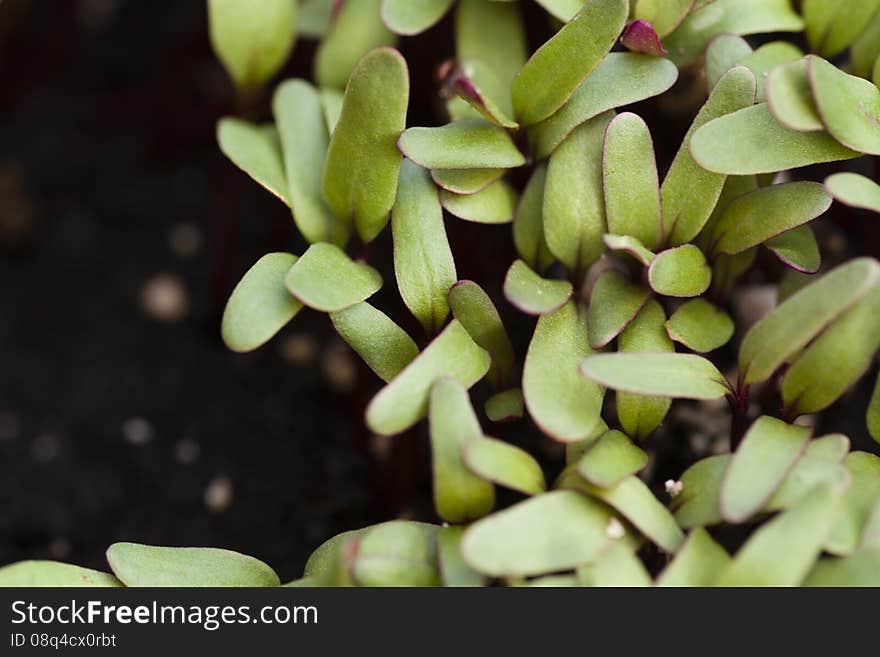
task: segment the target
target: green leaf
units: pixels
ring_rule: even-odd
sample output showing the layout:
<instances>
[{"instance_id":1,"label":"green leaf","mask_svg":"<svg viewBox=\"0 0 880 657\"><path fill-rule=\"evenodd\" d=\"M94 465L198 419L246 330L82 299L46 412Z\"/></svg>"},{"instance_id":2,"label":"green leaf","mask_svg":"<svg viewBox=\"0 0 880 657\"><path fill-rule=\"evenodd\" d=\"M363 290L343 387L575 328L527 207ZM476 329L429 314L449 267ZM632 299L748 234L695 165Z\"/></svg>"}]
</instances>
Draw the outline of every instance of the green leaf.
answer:
<instances>
[{"instance_id":1,"label":"green leaf","mask_svg":"<svg viewBox=\"0 0 880 657\"><path fill-rule=\"evenodd\" d=\"M777 67L768 74L766 81L766 98L769 110L779 122L790 129L807 132L824 131L824 126L814 103L807 73L807 59L801 59Z\"/></svg>"},{"instance_id":2,"label":"green leaf","mask_svg":"<svg viewBox=\"0 0 880 657\"><path fill-rule=\"evenodd\" d=\"M352 261L339 247L326 243L318 243L310 246L306 251L289 269L284 280L287 290L306 306L323 312L334 312L364 301L382 287L382 279L378 271L364 264Z\"/></svg>"},{"instance_id":3,"label":"green leaf","mask_svg":"<svg viewBox=\"0 0 880 657\"><path fill-rule=\"evenodd\" d=\"M880 549L880 497L879 497L869 513L863 527L859 549Z\"/></svg>"},{"instance_id":4,"label":"green leaf","mask_svg":"<svg viewBox=\"0 0 880 657\"><path fill-rule=\"evenodd\" d=\"M609 124L606 131L603 153L603 183L608 229L611 233L633 236L641 241L647 248L652 249L658 245L661 235L660 199L658 177L651 136L648 127L638 115L626 112L616 116Z\"/></svg>"},{"instance_id":5,"label":"green leaf","mask_svg":"<svg viewBox=\"0 0 880 657\"><path fill-rule=\"evenodd\" d=\"M802 353L795 360L782 379L782 398L787 410L792 416L819 411L825 409L847 391L868 369L880 344L880 285L876 285L871 292L837 320Z\"/></svg>"},{"instance_id":6,"label":"green leaf","mask_svg":"<svg viewBox=\"0 0 880 657\"><path fill-rule=\"evenodd\" d=\"M583 357L593 353L587 338L586 314L582 307L571 301L557 311L539 318L526 357L523 375L523 391L527 409L542 432L559 441L569 443L589 438L600 419L604 390L593 382L585 380L578 375L577 364Z\"/></svg>"},{"instance_id":7,"label":"green leaf","mask_svg":"<svg viewBox=\"0 0 880 657\"><path fill-rule=\"evenodd\" d=\"M840 500L840 493L827 484L816 488L796 506L784 512L755 531L722 572L717 582L718 586L797 586L803 581L821 552L822 546L832 525Z\"/></svg>"},{"instance_id":8,"label":"green leaf","mask_svg":"<svg viewBox=\"0 0 880 657\"><path fill-rule=\"evenodd\" d=\"M533 269L541 273L555 261L546 243L543 230L543 215L544 193L547 171L547 165L541 164L535 168L522 194L514 216L513 231L514 244L520 257Z\"/></svg>"},{"instance_id":9,"label":"green leaf","mask_svg":"<svg viewBox=\"0 0 880 657\"><path fill-rule=\"evenodd\" d=\"M528 60L513 82L512 95L515 114L522 124L530 125L547 118L564 104L588 75L592 72L614 45L626 22L628 11L628 0L590 0L579 13L536 52ZM578 57L571 57L575 51Z\"/></svg>"},{"instance_id":10,"label":"green leaf","mask_svg":"<svg viewBox=\"0 0 880 657\"><path fill-rule=\"evenodd\" d=\"M686 244L660 252L652 261L648 271L649 283L654 291L665 296L680 297L694 297L703 293L710 286L712 272L701 250L693 244Z\"/></svg>"},{"instance_id":11,"label":"green leaf","mask_svg":"<svg viewBox=\"0 0 880 657\"><path fill-rule=\"evenodd\" d=\"M827 191L838 201L852 207L864 209L880 214L880 185L866 177L853 173L846 172L832 175L825 179L824 184Z\"/></svg>"},{"instance_id":12,"label":"green leaf","mask_svg":"<svg viewBox=\"0 0 880 657\"><path fill-rule=\"evenodd\" d=\"M727 208L713 228L710 249L714 253L737 254L821 216L831 205L832 199L821 184L813 182L793 182L759 188L734 200Z\"/></svg>"},{"instance_id":13,"label":"green leaf","mask_svg":"<svg viewBox=\"0 0 880 657\"><path fill-rule=\"evenodd\" d=\"M584 455L578 463L577 468L579 474L589 482L599 487L608 488L613 487L623 479L640 471L648 462L648 455L633 443L627 436L619 431L613 430L604 434Z\"/></svg>"},{"instance_id":14,"label":"green leaf","mask_svg":"<svg viewBox=\"0 0 880 657\"><path fill-rule=\"evenodd\" d=\"M212 47L241 94L246 96L252 94L278 72L292 51L296 39L297 17L297 3L289 0L268 0L261 4L258 12L247 0L208 0L209 31Z\"/></svg>"},{"instance_id":15,"label":"green leaf","mask_svg":"<svg viewBox=\"0 0 880 657\"><path fill-rule=\"evenodd\" d=\"M341 115L331 138L323 174L323 190L325 198L337 217L353 223L363 241L368 242L377 236L387 222L389 213L394 203L402 157L395 144L405 126L409 89L408 73L405 61L397 51L387 48L372 50L362 58L352 73L345 94ZM344 9L357 3L345 3Z\"/></svg>"},{"instance_id":16,"label":"green leaf","mask_svg":"<svg viewBox=\"0 0 880 657\"><path fill-rule=\"evenodd\" d=\"M504 294L508 301L522 312L533 315L542 315L554 312L567 302L571 298L573 290L571 284L567 281L542 278L521 260L516 260L509 269L506 275L503 288Z\"/></svg>"},{"instance_id":17,"label":"green leaf","mask_svg":"<svg viewBox=\"0 0 880 657\"><path fill-rule=\"evenodd\" d=\"M664 40L664 45L670 54L670 59L679 66L689 64L700 54L708 42L716 35L726 33L741 35L776 32L798 32L803 28L804 24L800 17L793 11L789 0L716 0L690 13L674 32Z\"/></svg>"},{"instance_id":18,"label":"green leaf","mask_svg":"<svg viewBox=\"0 0 880 657\"><path fill-rule=\"evenodd\" d=\"M106 557L114 573L127 587L272 587L281 585L278 576L269 566L255 558L232 551L214 548L162 547L123 542L117 542L108 547Z\"/></svg>"},{"instance_id":19,"label":"green leaf","mask_svg":"<svg viewBox=\"0 0 880 657\"><path fill-rule=\"evenodd\" d=\"M747 69L737 66L722 77L697 115L683 140L682 145L675 157L661 187L663 226L666 237L673 246L688 243L699 234L711 216L722 191L727 176L707 171L696 163L690 152L690 145L694 134L708 122L751 105L755 100L756 81L754 75Z\"/></svg>"},{"instance_id":20,"label":"green leaf","mask_svg":"<svg viewBox=\"0 0 880 657\"><path fill-rule=\"evenodd\" d=\"M407 129L399 138L398 147L407 157L424 167L432 169L468 169L509 168L522 166L526 161L504 129L481 118L461 119L439 127L415 127Z\"/></svg>"},{"instance_id":21,"label":"green leaf","mask_svg":"<svg viewBox=\"0 0 880 657\"><path fill-rule=\"evenodd\" d=\"M811 443L804 454L786 476L781 485L763 507L764 512L771 512L789 508L797 504L816 486L824 484L830 484L844 489L849 483L850 476L846 468L840 463L810 454Z\"/></svg>"},{"instance_id":22,"label":"green leaf","mask_svg":"<svg viewBox=\"0 0 880 657\"><path fill-rule=\"evenodd\" d=\"M651 23L661 38L670 33L683 21L693 8L695 0L635 0L634 18L645 20Z\"/></svg>"},{"instance_id":23,"label":"green leaf","mask_svg":"<svg viewBox=\"0 0 880 657\"><path fill-rule=\"evenodd\" d=\"M509 88L514 78L526 60L527 54L525 32L520 13L520 8L515 3L489 2L482 0L459 0L457 4L455 26L456 54L459 61L480 61L486 64L504 85Z\"/></svg>"},{"instance_id":24,"label":"green leaf","mask_svg":"<svg viewBox=\"0 0 880 657\"><path fill-rule=\"evenodd\" d=\"M458 218L478 223L494 224L509 223L513 221L518 199L516 192L505 180L499 179L481 191L473 194L465 195L454 194L445 190L440 190L440 200L443 208Z\"/></svg>"},{"instance_id":25,"label":"green leaf","mask_svg":"<svg viewBox=\"0 0 880 657\"><path fill-rule=\"evenodd\" d=\"M288 190L278 133L274 126L270 125L257 126L243 120L231 118L222 118L217 125L217 138L221 151L237 166L259 184L289 206Z\"/></svg>"},{"instance_id":26,"label":"green leaf","mask_svg":"<svg viewBox=\"0 0 880 657\"><path fill-rule=\"evenodd\" d=\"M811 433L808 428L789 424L768 416L762 416L753 423L734 454L721 485L720 498L720 508L723 519L732 523L744 522L761 510L781 484L804 450Z\"/></svg>"},{"instance_id":27,"label":"green leaf","mask_svg":"<svg viewBox=\"0 0 880 657\"><path fill-rule=\"evenodd\" d=\"M571 443L565 445L566 458L565 460L566 464L570 465L578 461L594 443L597 439L609 431L607 423L600 417L593 431L584 439Z\"/></svg>"},{"instance_id":28,"label":"green leaf","mask_svg":"<svg viewBox=\"0 0 880 657\"><path fill-rule=\"evenodd\" d=\"M580 372L585 377L607 387L638 394L691 399L718 399L732 392L730 386L724 377L711 362L702 357L690 354L666 353L614 353L593 355L581 361Z\"/></svg>"},{"instance_id":29,"label":"green leaf","mask_svg":"<svg viewBox=\"0 0 880 657\"><path fill-rule=\"evenodd\" d=\"M483 190L503 176L505 169L435 169L431 171L431 177L440 188L458 194L473 194Z\"/></svg>"},{"instance_id":30,"label":"green leaf","mask_svg":"<svg viewBox=\"0 0 880 657\"><path fill-rule=\"evenodd\" d=\"M414 587L437 586L439 581L435 540L427 535L417 524L403 521L393 521L374 526L363 533L358 543L352 570L354 579L360 586L375 587Z\"/></svg>"},{"instance_id":31,"label":"green leaf","mask_svg":"<svg viewBox=\"0 0 880 657\"><path fill-rule=\"evenodd\" d=\"M277 87L272 102L273 111L282 147L287 185L286 189L297 227L309 243L328 242L343 246L347 240L347 229L332 213L323 201L321 176L329 142L321 96L310 84L302 80L295 79L286 81Z\"/></svg>"},{"instance_id":32,"label":"green leaf","mask_svg":"<svg viewBox=\"0 0 880 657\"><path fill-rule=\"evenodd\" d=\"M687 301L676 310L665 324L666 331L671 339L684 345L693 351L700 353L706 353L719 348L730 340L734 332L734 323L728 314L704 299L699 298Z\"/></svg>"},{"instance_id":33,"label":"green leaf","mask_svg":"<svg viewBox=\"0 0 880 657\"><path fill-rule=\"evenodd\" d=\"M438 22L450 8L454 0L382 0L381 13L382 20L388 28L397 34L409 36L418 34L428 29Z\"/></svg>"},{"instance_id":34,"label":"green leaf","mask_svg":"<svg viewBox=\"0 0 880 657\"><path fill-rule=\"evenodd\" d=\"M732 458L728 453L702 459L687 469L680 478L681 492L671 501L675 517L680 526L685 529L719 524L722 520L719 506L721 484L725 473Z\"/></svg>"},{"instance_id":35,"label":"green leaf","mask_svg":"<svg viewBox=\"0 0 880 657\"><path fill-rule=\"evenodd\" d=\"M801 272L811 274L817 272L821 264L821 256L815 234L810 226L803 225L780 234L766 241L765 246L772 251L779 260L789 267Z\"/></svg>"},{"instance_id":36,"label":"green leaf","mask_svg":"<svg viewBox=\"0 0 880 657\"><path fill-rule=\"evenodd\" d=\"M524 402L522 392L520 388L515 388L497 393L488 399L485 405L485 412L490 421L495 422L506 422L521 418L524 412Z\"/></svg>"},{"instance_id":37,"label":"green leaf","mask_svg":"<svg viewBox=\"0 0 880 657\"><path fill-rule=\"evenodd\" d=\"M684 537L673 516L654 496L646 485L636 476L626 477L610 488L600 488L580 478L574 480L570 476L562 478L560 485L564 487L572 486L604 502L616 510L623 516L638 530L666 552L675 552L683 541Z\"/></svg>"},{"instance_id":38,"label":"green leaf","mask_svg":"<svg viewBox=\"0 0 880 657\"><path fill-rule=\"evenodd\" d=\"M0 569L0 587L119 587L124 586L117 578L110 574L89 569L66 563L38 560L27 560L6 565Z\"/></svg>"},{"instance_id":39,"label":"green leaf","mask_svg":"<svg viewBox=\"0 0 880 657\"><path fill-rule=\"evenodd\" d=\"M844 495L841 511L837 518L831 533L825 546L826 551L839 555L851 554L860 545L865 525L871 514L874 507L880 499L880 458L870 453L857 451L850 453L843 462L850 474L851 482Z\"/></svg>"},{"instance_id":40,"label":"green leaf","mask_svg":"<svg viewBox=\"0 0 880 657\"><path fill-rule=\"evenodd\" d=\"M470 471L485 480L506 488L528 495L537 495L543 493L546 489L543 471L537 461L525 451L514 445L488 437L471 438L463 444L462 453L465 464Z\"/></svg>"},{"instance_id":41,"label":"green leaf","mask_svg":"<svg viewBox=\"0 0 880 657\"><path fill-rule=\"evenodd\" d=\"M755 99L755 77L747 68L735 67L722 77L690 127L660 189L663 211L663 230L672 245L686 244L696 237L709 220L723 189L726 176L708 171L698 165L691 154L690 147L694 134L708 122L736 111L753 103Z\"/></svg>"},{"instance_id":42,"label":"green leaf","mask_svg":"<svg viewBox=\"0 0 880 657\"><path fill-rule=\"evenodd\" d=\"M475 282L463 280L453 285L449 292L448 298L450 307L454 316L468 332L475 343L487 351L491 358L491 364L487 377L492 386L497 390L504 390L512 384L516 375L516 365L512 345L496 308L488 295Z\"/></svg>"},{"instance_id":43,"label":"green leaf","mask_svg":"<svg viewBox=\"0 0 880 657\"><path fill-rule=\"evenodd\" d=\"M855 76L848 75L820 57L811 55L807 58L807 71L816 107L828 132L843 145L857 151L880 156L880 90L871 82Z\"/></svg>"},{"instance_id":44,"label":"green leaf","mask_svg":"<svg viewBox=\"0 0 880 657\"><path fill-rule=\"evenodd\" d=\"M243 352L254 350L268 341L299 312L303 305L286 290L284 283L286 274L297 261L297 256L287 253L271 253L262 257L245 274L232 292L223 314L221 333L225 345L234 351Z\"/></svg>"},{"instance_id":45,"label":"green leaf","mask_svg":"<svg viewBox=\"0 0 880 657\"><path fill-rule=\"evenodd\" d=\"M752 327L743 339L739 356L740 379L746 384L758 383L767 379L787 360L802 349L828 326L868 293L880 280L880 265L873 259L857 258L835 269L793 295Z\"/></svg>"},{"instance_id":46,"label":"green leaf","mask_svg":"<svg viewBox=\"0 0 880 657\"><path fill-rule=\"evenodd\" d=\"M618 544L612 544L602 551L594 563L578 568L578 579L581 586L594 587L651 587L651 578L638 556L626 546Z\"/></svg>"},{"instance_id":47,"label":"green leaf","mask_svg":"<svg viewBox=\"0 0 880 657\"><path fill-rule=\"evenodd\" d=\"M660 303L654 299L649 299L635 318L620 335L618 341L618 351L636 353L644 352L674 352L674 346L664 330L666 315ZM671 405L671 400L665 397L655 397L619 391L616 394L616 410L621 425L627 434L637 440L644 440L662 423Z\"/></svg>"},{"instance_id":48,"label":"green leaf","mask_svg":"<svg viewBox=\"0 0 880 657\"><path fill-rule=\"evenodd\" d=\"M855 74L866 78L870 77L876 62L880 56L880 10L874 14L862 34L852 43L850 50L851 64Z\"/></svg>"},{"instance_id":49,"label":"green leaf","mask_svg":"<svg viewBox=\"0 0 880 657\"><path fill-rule=\"evenodd\" d=\"M579 277L600 257L604 249L602 237L606 230L603 196L602 165L602 148L605 130L614 113L607 112L586 122L574 130L550 156L544 194L543 219L545 236L550 251L574 274Z\"/></svg>"},{"instance_id":50,"label":"green leaf","mask_svg":"<svg viewBox=\"0 0 880 657\"><path fill-rule=\"evenodd\" d=\"M385 314L365 301L336 312L330 313L330 318L337 332L358 354L371 369L384 381L390 381L419 354L418 348L409 335Z\"/></svg>"},{"instance_id":51,"label":"green leaf","mask_svg":"<svg viewBox=\"0 0 880 657\"><path fill-rule=\"evenodd\" d=\"M462 542L462 553L466 562L476 570L490 576L507 577L529 576L568 570L595 559L605 545L612 540L606 534L607 527L614 516L606 506L574 491L559 490L530 498L475 523L466 530Z\"/></svg>"},{"instance_id":52,"label":"green leaf","mask_svg":"<svg viewBox=\"0 0 880 657\"><path fill-rule=\"evenodd\" d=\"M314 78L319 86L343 89L364 54L377 47L395 45L396 37L383 23L380 16L380 4L382 0L359 0L355 2L345 2L340 4L338 12L320 43L314 61ZM381 92L382 88L376 88L375 92Z\"/></svg>"},{"instance_id":53,"label":"green leaf","mask_svg":"<svg viewBox=\"0 0 880 657\"><path fill-rule=\"evenodd\" d=\"M758 83L757 96L758 101L764 101L766 96L766 79L769 72L782 65L800 60L804 57L804 53L797 47L785 41L775 41L763 45L737 62L739 65L748 67L754 73Z\"/></svg>"},{"instance_id":54,"label":"green leaf","mask_svg":"<svg viewBox=\"0 0 880 657\"><path fill-rule=\"evenodd\" d=\"M869 433L874 440L880 443L880 373L878 373L878 377L874 387L867 411L866 419L866 423Z\"/></svg>"},{"instance_id":55,"label":"green leaf","mask_svg":"<svg viewBox=\"0 0 880 657\"><path fill-rule=\"evenodd\" d=\"M633 320L650 297L650 293L648 289L630 282L625 275L616 270L608 270L598 278L592 290L587 318L588 332L591 346L596 349L603 348L612 342Z\"/></svg>"},{"instance_id":56,"label":"green leaf","mask_svg":"<svg viewBox=\"0 0 880 657\"><path fill-rule=\"evenodd\" d=\"M494 490L492 484L475 474L465 464L462 458L463 449L468 442L482 438L482 430L470 402L466 388L454 379L444 376L437 380L431 388L429 417L432 457L434 503L438 516L451 523L467 522L481 517L490 512L494 504Z\"/></svg>"},{"instance_id":57,"label":"green leaf","mask_svg":"<svg viewBox=\"0 0 880 657\"><path fill-rule=\"evenodd\" d=\"M297 30L299 35L303 37L315 39L322 37L329 27L333 11L334 0L300 0L297 15Z\"/></svg>"},{"instance_id":58,"label":"green leaf","mask_svg":"<svg viewBox=\"0 0 880 657\"><path fill-rule=\"evenodd\" d=\"M823 559L818 562L803 583L804 587L880 587L880 549L876 548L859 551L848 557Z\"/></svg>"},{"instance_id":59,"label":"green leaf","mask_svg":"<svg viewBox=\"0 0 880 657\"><path fill-rule=\"evenodd\" d=\"M800 132L786 127L777 121L764 103L743 109L709 122L695 133L690 143L691 154L698 165L713 172L734 175L769 173L820 163L851 159L860 154L843 146L826 132Z\"/></svg>"},{"instance_id":60,"label":"green leaf","mask_svg":"<svg viewBox=\"0 0 880 657\"><path fill-rule=\"evenodd\" d=\"M864 31L872 17L880 7L880 0L864 0L842 4L825 0L804 0L802 12L806 25L806 32L811 48L827 57L831 57L840 53L846 48Z\"/></svg>"},{"instance_id":61,"label":"green leaf","mask_svg":"<svg viewBox=\"0 0 880 657\"><path fill-rule=\"evenodd\" d=\"M805 455L839 463L842 461L849 451L851 444L849 439L846 435L837 433L838 434L829 434L815 439L808 444Z\"/></svg>"},{"instance_id":62,"label":"green leaf","mask_svg":"<svg viewBox=\"0 0 880 657\"><path fill-rule=\"evenodd\" d=\"M743 59L754 52L752 48L747 41L738 35L722 33L711 40L707 47L705 56L706 76L710 93L718 83L723 75L736 66Z\"/></svg>"},{"instance_id":63,"label":"green leaf","mask_svg":"<svg viewBox=\"0 0 880 657\"><path fill-rule=\"evenodd\" d=\"M437 538L439 564L443 585L447 587L479 587L485 585L483 576L466 564L461 553L461 542L465 528L461 526L444 526L439 530Z\"/></svg>"},{"instance_id":64,"label":"green leaf","mask_svg":"<svg viewBox=\"0 0 880 657\"><path fill-rule=\"evenodd\" d=\"M485 375L489 367L489 355L472 340L465 329L454 319L426 348L372 399L366 410L367 427L379 435L392 435L401 433L426 416L430 391L435 381L444 376L450 376L469 387Z\"/></svg>"},{"instance_id":65,"label":"green leaf","mask_svg":"<svg viewBox=\"0 0 880 657\"><path fill-rule=\"evenodd\" d=\"M702 528L697 528L692 531L671 562L663 571L658 578L656 583L657 587L703 587L712 586L720 573L729 562L730 558L726 551Z\"/></svg>"},{"instance_id":66,"label":"green leaf","mask_svg":"<svg viewBox=\"0 0 880 657\"><path fill-rule=\"evenodd\" d=\"M404 160L401 168L396 200L392 212L392 227L395 273L401 296L407 306L429 335L437 332L442 326L449 312L447 297L449 290L457 279L455 264L446 235L442 211L437 192L428 172L408 160Z\"/></svg>"},{"instance_id":67,"label":"green leaf","mask_svg":"<svg viewBox=\"0 0 880 657\"><path fill-rule=\"evenodd\" d=\"M633 53L613 52L608 54L590 75L585 79L561 108L546 119L530 127L528 133L537 158L542 159L548 157L576 127L611 109L628 105L656 96L671 88L678 78L678 71L674 64L663 58Z\"/></svg>"},{"instance_id":68,"label":"green leaf","mask_svg":"<svg viewBox=\"0 0 880 657\"><path fill-rule=\"evenodd\" d=\"M655 254L644 246L638 239L630 236L622 235L606 234L603 238L606 247L613 251L622 251L630 255L643 265L649 265Z\"/></svg>"}]
</instances>

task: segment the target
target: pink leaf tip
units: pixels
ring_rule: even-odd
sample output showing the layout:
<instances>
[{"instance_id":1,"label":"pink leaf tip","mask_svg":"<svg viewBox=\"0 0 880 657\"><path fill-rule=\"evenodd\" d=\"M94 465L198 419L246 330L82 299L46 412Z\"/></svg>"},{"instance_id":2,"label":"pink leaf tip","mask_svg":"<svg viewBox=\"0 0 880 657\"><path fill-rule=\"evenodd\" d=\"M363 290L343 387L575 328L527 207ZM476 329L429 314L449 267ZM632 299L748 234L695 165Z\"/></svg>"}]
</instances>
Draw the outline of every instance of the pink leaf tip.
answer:
<instances>
[{"instance_id":1,"label":"pink leaf tip","mask_svg":"<svg viewBox=\"0 0 880 657\"><path fill-rule=\"evenodd\" d=\"M667 54L655 29L648 21L638 19L628 24L623 33L620 40L622 44L629 50L635 52L656 56L663 56Z\"/></svg>"}]
</instances>

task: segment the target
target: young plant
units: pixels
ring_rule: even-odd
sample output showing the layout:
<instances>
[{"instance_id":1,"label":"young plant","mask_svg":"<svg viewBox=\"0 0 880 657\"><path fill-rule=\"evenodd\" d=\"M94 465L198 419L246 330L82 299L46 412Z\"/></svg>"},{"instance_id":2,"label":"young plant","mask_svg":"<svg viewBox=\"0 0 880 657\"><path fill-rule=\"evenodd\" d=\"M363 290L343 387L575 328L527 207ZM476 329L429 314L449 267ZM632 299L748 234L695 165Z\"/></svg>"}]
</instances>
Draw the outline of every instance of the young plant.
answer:
<instances>
[{"instance_id":1,"label":"young plant","mask_svg":"<svg viewBox=\"0 0 880 657\"><path fill-rule=\"evenodd\" d=\"M854 257L824 268L814 227L836 201L874 223L880 213L880 187L862 173L880 165L880 2L803 1L799 15L788 0L589 1L537 0L552 16L547 42L528 55L521 2L478 0L309 0L258 11L240 1L210 1L214 47L244 97L275 73L293 41L295 14L307 36L320 36L312 81L287 79L276 87L272 100L273 125L224 118L217 129L221 149L235 164L288 205L308 247L303 253L270 253L253 265L232 293L223 318L222 337L234 351L256 350L302 311L327 313L336 331L384 383L367 406L364 421L374 434L392 436L422 426L430 442L435 516L428 522L395 520L335 536L315 550L296 586L482 586L723 586L880 586L880 457L851 447L842 433L812 436L817 414L835 403L869 371L880 346L880 263L871 256ZM64 565L27 562L0 569L0 583L274 585L278 577L263 563L229 552L116 544L107 553L115 577ZM438 63L448 122L437 127L407 126L410 80L406 60L391 45L429 28L453 11L456 59ZM507 235L486 228L485 243L461 246L488 255L510 238L518 255L503 280L503 298L489 295L493 281L460 280L446 221L510 225ZM669 92L683 71L703 98L674 157L658 155L640 103ZM778 305L749 328L731 314L740 281L750 274L779 278ZM516 443L491 437L503 421L505 436L536 429L566 447L565 465L540 461ZM721 454L693 447L680 412L714 425L726 399L726 445ZM369 300L393 276L404 305L424 330L414 337ZM525 354L516 349L498 307L507 302L534 326ZM366 247L391 224L394 272L379 272L368 264ZM742 35L806 31L809 55L785 40L749 44ZM880 380L867 409L867 431L880 442ZM478 385L492 390L481 415L473 406L469 390ZM670 480L657 472L664 452L682 464ZM266 20L274 29L250 29Z\"/></svg>"}]
</instances>

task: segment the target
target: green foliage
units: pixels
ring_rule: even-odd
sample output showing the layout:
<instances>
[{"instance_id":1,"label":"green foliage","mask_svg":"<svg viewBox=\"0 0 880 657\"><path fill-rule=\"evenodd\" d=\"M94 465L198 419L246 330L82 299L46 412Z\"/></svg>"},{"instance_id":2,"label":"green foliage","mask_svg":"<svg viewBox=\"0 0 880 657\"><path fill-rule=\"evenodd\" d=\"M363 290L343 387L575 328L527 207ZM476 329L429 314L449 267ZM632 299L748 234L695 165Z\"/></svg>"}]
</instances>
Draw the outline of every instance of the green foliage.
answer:
<instances>
[{"instance_id":1,"label":"green foliage","mask_svg":"<svg viewBox=\"0 0 880 657\"><path fill-rule=\"evenodd\" d=\"M874 231L880 208L880 186L868 177L880 154L880 4L875 0L852 2L769 0L539 0L549 20L528 30L545 43L528 52L521 3L478 0L375 0L268 3L266 9L210 0L214 49L249 103L286 59L295 37L319 39L312 82L286 79L272 93L272 124L258 124L259 110L219 121L217 135L221 150L234 164L287 205L308 247L264 256L243 277L228 301L221 332L229 348L245 352L266 343L301 311L327 313L335 329L379 378L363 421L375 434L429 442L435 514L426 518L449 526L399 520L340 534L317 548L295 586L521 586L827 586L880 585L880 457L855 450L841 433L814 438L797 417L862 398L846 391L866 384L880 348L880 261L850 255L877 247L869 239L843 251L827 238L841 228ZM107 554L115 576L55 563L25 562L0 569L0 584L278 585L276 575L260 561L225 551L116 544ZM395 36L430 31L450 11L455 60L437 63L438 97L410 99L410 73ZM778 287L778 303L755 322L744 317L740 284L747 279ZM652 54L625 53L618 44L630 19L663 42ZM566 446L566 458L531 454L514 438L534 430ZM880 442L880 378L863 416L866 432ZM393 277L366 243L392 252L397 294L371 296ZM658 481L656 464L687 463L677 480ZM660 132L672 125L690 126L679 145ZM445 109L436 120L408 113L409 107ZM806 31L807 55L783 34ZM457 235L458 219L490 226L469 226L466 240ZM771 33L778 40L751 43L743 36ZM419 79L411 87L425 94L431 81ZM391 246L380 239L390 218ZM411 337L402 327L412 324L424 334ZM470 387L486 407L475 411Z\"/></svg>"}]
</instances>

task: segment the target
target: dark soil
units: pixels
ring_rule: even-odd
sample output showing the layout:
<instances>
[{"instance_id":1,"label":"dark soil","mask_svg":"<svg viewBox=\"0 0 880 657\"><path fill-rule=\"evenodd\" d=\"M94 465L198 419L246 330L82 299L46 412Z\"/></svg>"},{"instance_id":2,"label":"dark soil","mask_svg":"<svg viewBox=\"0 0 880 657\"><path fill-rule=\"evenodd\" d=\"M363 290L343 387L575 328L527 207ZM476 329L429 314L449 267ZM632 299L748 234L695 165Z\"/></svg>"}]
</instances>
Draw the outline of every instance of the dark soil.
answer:
<instances>
[{"instance_id":1,"label":"dark soil","mask_svg":"<svg viewBox=\"0 0 880 657\"><path fill-rule=\"evenodd\" d=\"M386 443L369 438L362 425L362 408L380 384L338 342L324 317L305 311L269 345L248 356L229 353L219 340L219 316L230 288L265 251L303 249L287 209L223 159L213 138L216 119L234 110L230 87L208 45L204 0L158 3L117 0L4 0L0 8L0 359L0 565L25 558L53 558L105 569L104 549L116 540L168 545L209 545L239 550L267 561L286 580L299 576L308 552L334 533L401 515L432 519L424 427ZM497 300L507 265L515 258L508 229L451 221L448 225L460 277L479 280ZM418 41L402 40L413 82L409 124L432 125L439 121L434 67L453 52L449 18ZM675 418L650 444L658 455L654 480L677 475L695 457L687 443L688 424ZM669 162L690 119L687 88L671 101L686 106L678 120L660 117L669 107L650 102L636 108L651 125L661 158ZM821 429L848 431L859 448L877 448L864 433L864 412L871 381L831 409ZM560 447L522 425L489 427L494 436L515 437L557 473L563 457ZM420 335L391 283L377 297L378 304L415 335ZM534 322L500 303L519 354L524 354ZM308 76L314 45L301 41L283 76ZM371 248L372 259L392 282L388 231ZM145 307L144 293L156 288L173 294L164 316ZM779 267L773 262L750 280L758 284L779 276ZM878 255L875 231L854 250ZM265 97L250 110L251 119L269 118ZM541 30L532 8L528 31L537 43ZM848 231L864 218L837 218ZM480 385L475 390L478 405L488 394ZM493 253L473 247L483 243L495 245Z\"/></svg>"}]
</instances>

